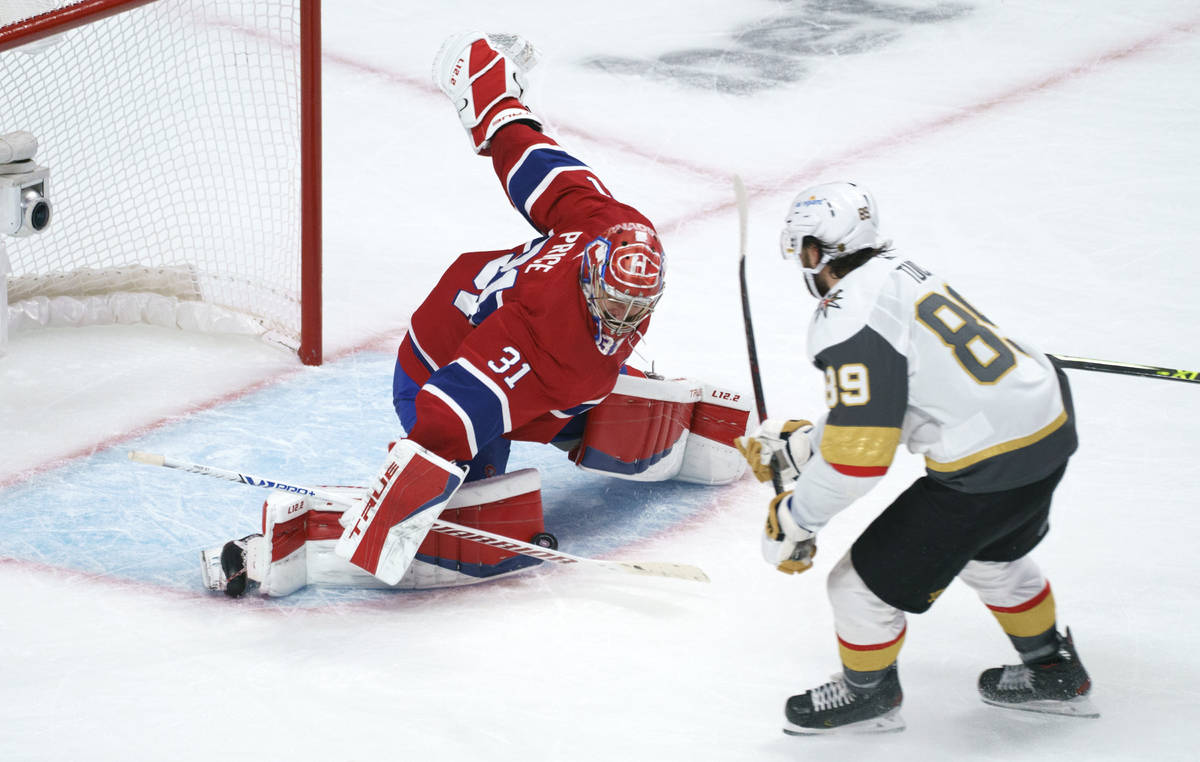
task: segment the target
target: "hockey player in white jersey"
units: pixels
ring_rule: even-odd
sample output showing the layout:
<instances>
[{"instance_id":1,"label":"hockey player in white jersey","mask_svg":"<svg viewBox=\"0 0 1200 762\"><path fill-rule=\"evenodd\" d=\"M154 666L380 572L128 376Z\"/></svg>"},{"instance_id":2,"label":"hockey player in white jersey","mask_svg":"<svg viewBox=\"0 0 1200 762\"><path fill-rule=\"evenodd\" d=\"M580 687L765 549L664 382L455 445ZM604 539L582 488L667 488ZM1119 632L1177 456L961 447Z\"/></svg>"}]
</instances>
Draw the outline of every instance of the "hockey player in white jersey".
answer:
<instances>
[{"instance_id":1,"label":"hockey player in white jersey","mask_svg":"<svg viewBox=\"0 0 1200 762\"><path fill-rule=\"evenodd\" d=\"M876 203L866 188L838 181L809 188L795 197L780 240L783 257L799 262L808 288L819 301L808 330L809 359L825 374L827 413L816 422L769 419L737 444L761 481L777 472L789 487L770 502L762 550L769 563L790 574L811 568L816 534L837 513L868 492L886 472L900 444L925 457L926 472L872 522L830 572L827 583L843 670L832 681L787 700L785 733L884 732L903 728L897 658L905 638L907 613L924 613L956 576L972 587L994 615L1022 658L1019 665L984 670L977 685L984 702L1002 707L1095 717L1088 695L1092 687L1069 634L1059 635L1051 586L1028 554L1047 532L1051 497L1077 444L1070 391L1065 377L1041 351L1011 339L943 279L895 253L880 233Z\"/></svg>"}]
</instances>

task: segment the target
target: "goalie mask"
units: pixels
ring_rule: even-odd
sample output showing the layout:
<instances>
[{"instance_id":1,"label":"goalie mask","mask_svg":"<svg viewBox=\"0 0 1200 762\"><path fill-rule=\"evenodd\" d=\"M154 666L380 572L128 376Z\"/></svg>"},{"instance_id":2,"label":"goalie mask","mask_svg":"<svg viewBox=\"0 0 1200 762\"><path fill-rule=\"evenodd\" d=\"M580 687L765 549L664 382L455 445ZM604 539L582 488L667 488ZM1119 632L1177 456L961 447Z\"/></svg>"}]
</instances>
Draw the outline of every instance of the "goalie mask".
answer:
<instances>
[{"instance_id":1,"label":"goalie mask","mask_svg":"<svg viewBox=\"0 0 1200 762\"><path fill-rule=\"evenodd\" d=\"M849 255L864 249L880 249L890 247L890 241L881 237L878 225L878 209L871 192L851 182L836 182L812 186L795 196L785 221L780 244L783 258L800 264L810 294L821 297L814 277L832 260ZM801 256L804 239L808 236L816 238L820 246L821 256L814 267L805 267Z\"/></svg>"},{"instance_id":2,"label":"goalie mask","mask_svg":"<svg viewBox=\"0 0 1200 762\"><path fill-rule=\"evenodd\" d=\"M581 264L580 281L588 310L594 324L596 345L603 355L613 355L625 337L633 333L650 315L663 292L665 263L661 245L655 231L645 224L624 223L609 228L586 246Z\"/></svg>"}]
</instances>

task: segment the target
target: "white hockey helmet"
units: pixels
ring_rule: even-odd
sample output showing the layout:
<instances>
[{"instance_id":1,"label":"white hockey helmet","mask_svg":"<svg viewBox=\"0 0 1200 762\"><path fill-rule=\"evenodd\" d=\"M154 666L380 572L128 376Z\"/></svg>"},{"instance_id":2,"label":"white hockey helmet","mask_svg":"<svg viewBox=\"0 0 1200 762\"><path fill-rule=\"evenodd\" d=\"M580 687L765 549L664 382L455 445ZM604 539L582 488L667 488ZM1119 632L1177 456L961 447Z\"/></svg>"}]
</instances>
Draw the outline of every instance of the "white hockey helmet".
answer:
<instances>
[{"instance_id":1,"label":"white hockey helmet","mask_svg":"<svg viewBox=\"0 0 1200 762\"><path fill-rule=\"evenodd\" d=\"M814 278L830 261L866 249L882 249L890 246L890 241L880 235L878 223L878 208L871 193L865 188L854 183L842 181L822 184L805 189L796 196L789 209L781 235L781 253L783 258L801 264L809 291L816 296L820 296ZM801 257L803 241L808 235L816 238L820 245L821 257L816 266L811 268L804 266Z\"/></svg>"}]
</instances>

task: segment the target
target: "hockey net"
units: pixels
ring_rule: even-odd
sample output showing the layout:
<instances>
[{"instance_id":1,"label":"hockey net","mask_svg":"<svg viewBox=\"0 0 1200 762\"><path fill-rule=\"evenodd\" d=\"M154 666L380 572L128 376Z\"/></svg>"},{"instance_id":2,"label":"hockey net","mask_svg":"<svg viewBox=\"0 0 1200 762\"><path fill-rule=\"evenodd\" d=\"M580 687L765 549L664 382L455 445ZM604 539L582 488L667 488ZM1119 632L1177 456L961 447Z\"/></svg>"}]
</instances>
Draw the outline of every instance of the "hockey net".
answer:
<instances>
[{"instance_id":1,"label":"hockey net","mask_svg":"<svg viewBox=\"0 0 1200 762\"><path fill-rule=\"evenodd\" d=\"M54 205L51 226L41 234L3 240L12 269L7 289L10 331L46 325L147 321L185 328L256 333L298 351L306 364L321 362L320 263L319 0L11 0L0 5L0 132L28 131L38 139L37 163L50 169L46 198Z\"/></svg>"}]
</instances>

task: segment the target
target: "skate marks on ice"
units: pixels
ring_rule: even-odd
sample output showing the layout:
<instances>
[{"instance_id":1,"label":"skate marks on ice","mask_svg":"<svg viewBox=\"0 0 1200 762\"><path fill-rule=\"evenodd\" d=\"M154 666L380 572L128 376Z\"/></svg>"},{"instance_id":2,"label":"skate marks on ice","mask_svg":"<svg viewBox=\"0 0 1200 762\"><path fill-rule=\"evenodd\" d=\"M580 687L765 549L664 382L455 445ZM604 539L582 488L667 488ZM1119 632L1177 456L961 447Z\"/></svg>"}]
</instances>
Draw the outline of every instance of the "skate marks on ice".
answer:
<instances>
[{"instance_id":1,"label":"skate marks on ice","mask_svg":"<svg viewBox=\"0 0 1200 762\"><path fill-rule=\"evenodd\" d=\"M393 353L361 352L180 420L0 490L0 560L47 574L59 570L69 575L127 585L201 595L200 550L260 529L263 494L258 490L220 480L198 479L163 469L145 469L127 459L128 449L175 453L194 461L276 475L296 484L339 485L366 483L385 457L387 443L401 434L390 400ZM627 483L578 470L553 446L515 443L510 461L511 468L538 467L542 473L546 526L566 553L615 561L631 555L625 547L666 533L710 509L722 489L692 485ZM312 607L417 596L427 601L428 594L399 591L308 588L271 604ZM638 549L638 558L668 560L668 548ZM536 575L559 570L544 565L530 570ZM579 574L571 567L562 574Z\"/></svg>"},{"instance_id":2,"label":"skate marks on ice","mask_svg":"<svg viewBox=\"0 0 1200 762\"><path fill-rule=\"evenodd\" d=\"M649 59L614 56L596 56L582 62L587 66L622 75L634 75L672 81L689 88L716 91L736 95L748 95L805 79L813 58L869 53L898 40L906 26L953 21L970 13L974 8L958 2L940 2L924 9L868 0L794 0L779 4L783 10L761 20L730 30L724 44L667 51Z\"/></svg>"}]
</instances>

